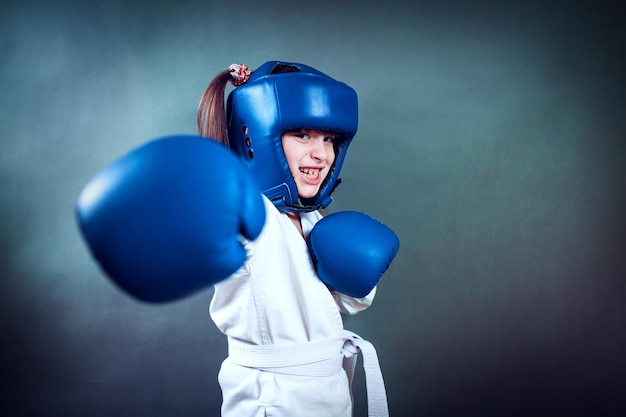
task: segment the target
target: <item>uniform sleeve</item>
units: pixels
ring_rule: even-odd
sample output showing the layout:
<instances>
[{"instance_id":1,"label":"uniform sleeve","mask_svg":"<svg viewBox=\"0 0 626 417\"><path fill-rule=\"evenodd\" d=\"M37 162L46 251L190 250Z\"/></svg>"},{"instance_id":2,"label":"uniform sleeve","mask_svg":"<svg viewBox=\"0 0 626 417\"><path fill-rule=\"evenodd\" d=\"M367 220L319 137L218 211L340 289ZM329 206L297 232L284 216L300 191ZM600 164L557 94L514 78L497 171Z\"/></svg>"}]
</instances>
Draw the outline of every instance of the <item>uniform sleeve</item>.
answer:
<instances>
[{"instance_id":1,"label":"uniform sleeve","mask_svg":"<svg viewBox=\"0 0 626 417\"><path fill-rule=\"evenodd\" d=\"M353 315L368 308L372 303L376 293L376 287L374 287L370 293L364 297L360 298L351 297L336 291L332 291L333 297L342 314L346 314Z\"/></svg>"}]
</instances>

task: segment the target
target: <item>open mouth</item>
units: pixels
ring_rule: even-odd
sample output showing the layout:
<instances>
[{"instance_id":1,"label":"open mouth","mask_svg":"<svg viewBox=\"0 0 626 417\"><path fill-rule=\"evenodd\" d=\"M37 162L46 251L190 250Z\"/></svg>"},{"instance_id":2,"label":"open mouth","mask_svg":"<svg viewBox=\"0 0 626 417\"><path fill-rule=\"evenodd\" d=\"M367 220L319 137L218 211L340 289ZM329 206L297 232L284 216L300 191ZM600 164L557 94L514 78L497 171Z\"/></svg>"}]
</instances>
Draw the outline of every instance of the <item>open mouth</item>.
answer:
<instances>
[{"instance_id":1,"label":"open mouth","mask_svg":"<svg viewBox=\"0 0 626 417\"><path fill-rule=\"evenodd\" d=\"M311 180L315 180L319 178L321 170L319 169L305 168L301 168L300 171L304 176L306 178Z\"/></svg>"}]
</instances>

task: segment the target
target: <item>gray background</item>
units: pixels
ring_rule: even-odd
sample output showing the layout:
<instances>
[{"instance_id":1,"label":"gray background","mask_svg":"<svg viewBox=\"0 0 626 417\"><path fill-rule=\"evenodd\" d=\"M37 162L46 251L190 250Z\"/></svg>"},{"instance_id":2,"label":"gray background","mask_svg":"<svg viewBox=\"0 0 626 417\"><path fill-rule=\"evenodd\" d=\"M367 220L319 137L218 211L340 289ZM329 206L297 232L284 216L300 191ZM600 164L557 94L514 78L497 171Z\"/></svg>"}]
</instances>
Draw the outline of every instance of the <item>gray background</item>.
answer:
<instances>
[{"instance_id":1,"label":"gray background","mask_svg":"<svg viewBox=\"0 0 626 417\"><path fill-rule=\"evenodd\" d=\"M3 1L0 11L1 90L0 99L0 269L0 344L2 351L2 414L14 416L217 416L221 398L215 377L227 346L206 313L212 290L166 306L142 304L120 293L100 272L81 241L73 217L73 204L85 181L118 156L157 136L194 132L198 98L213 76L234 61L254 67L273 59L307 63L355 87L360 97L360 130L350 150L331 211L360 210L379 218L396 230L403 246L381 284L376 301L368 311L346 320L346 326L374 343L379 353L393 416L614 416L626 414L626 232L624 192L626 188L625 7L614 2L465 1L415 2L269 1L244 2L180 1L20 1ZM358 374L356 416L364 416L363 375Z\"/></svg>"}]
</instances>

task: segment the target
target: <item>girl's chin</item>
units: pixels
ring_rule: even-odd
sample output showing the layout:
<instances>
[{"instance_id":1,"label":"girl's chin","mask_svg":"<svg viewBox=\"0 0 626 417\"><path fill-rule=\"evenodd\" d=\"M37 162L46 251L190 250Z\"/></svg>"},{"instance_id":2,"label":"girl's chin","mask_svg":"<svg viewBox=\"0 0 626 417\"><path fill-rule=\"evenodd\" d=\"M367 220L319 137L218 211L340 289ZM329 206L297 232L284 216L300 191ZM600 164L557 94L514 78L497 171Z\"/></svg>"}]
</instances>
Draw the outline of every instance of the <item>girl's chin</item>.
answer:
<instances>
[{"instance_id":1,"label":"girl's chin","mask_svg":"<svg viewBox=\"0 0 626 417\"><path fill-rule=\"evenodd\" d=\"M305 199L312 198L316 196L319 190L319 187L315 187L314 189L307 189L307 187L303 187L305 189L299 188L299 194L298 192L299 197Z\"/></svg>"}]
</instances>

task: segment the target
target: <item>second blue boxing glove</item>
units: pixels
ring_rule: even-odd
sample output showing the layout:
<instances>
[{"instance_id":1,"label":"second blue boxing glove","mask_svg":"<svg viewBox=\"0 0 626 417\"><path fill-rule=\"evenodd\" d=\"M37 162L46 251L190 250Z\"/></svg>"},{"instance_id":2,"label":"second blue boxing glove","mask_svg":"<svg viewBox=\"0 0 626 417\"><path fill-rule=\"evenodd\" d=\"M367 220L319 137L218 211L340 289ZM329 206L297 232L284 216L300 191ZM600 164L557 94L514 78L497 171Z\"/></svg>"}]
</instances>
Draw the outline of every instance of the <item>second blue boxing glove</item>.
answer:
<instances>
[{"instance_id":1,"label":"second blue boxing glove","mask_svg":"<svg viewBox=\"0 0 626 417\"><path fill-rule=\"evenodd\" d=\"M240 238L254 239L261 233L265 220L265 211L262 196L246 167L225 147L209 139L193 136L173 136L149 142L114 162L95 176L81 192L76 207L76 215L83 236L93 255L109 277L123 289L138 299L153 302L173 301L207 287L227 277L242 266L247 257Z\"/></svg>"},{"instance_id":2,"label":"second blue boxing glove","mask_svg":"<svg viewBox=\"0 0 626 417\"><path fill-rule=\"evenodd\" d=\"M366 296L376 285L393 260L399 248L399 240L396 234L388 227L372 217L362 213L351 211L346 211L328 215L319 221L310 232L307 241L314 264L319 277L327 286L346 295L358 298Z\"/></svg>"}]
</instances>

